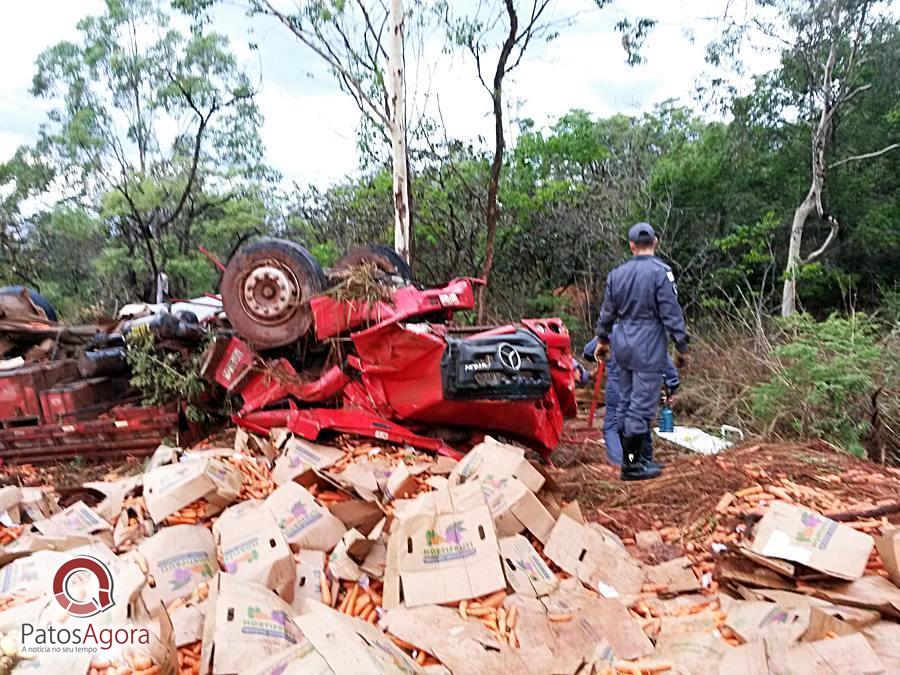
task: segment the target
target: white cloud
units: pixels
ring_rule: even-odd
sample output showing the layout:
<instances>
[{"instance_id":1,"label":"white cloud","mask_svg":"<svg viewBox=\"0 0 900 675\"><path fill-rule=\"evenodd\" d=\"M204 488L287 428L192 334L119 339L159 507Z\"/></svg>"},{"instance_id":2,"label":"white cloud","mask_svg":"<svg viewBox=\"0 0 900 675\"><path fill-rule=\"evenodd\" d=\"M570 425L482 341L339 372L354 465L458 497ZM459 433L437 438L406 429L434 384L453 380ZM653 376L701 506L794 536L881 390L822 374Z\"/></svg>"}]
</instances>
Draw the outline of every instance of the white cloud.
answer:
<instances>
[{"instance_id":1,"label":"white cloud","mask_svg":"<svg viewBox=\"0 0 900 675\"><path fill-rule=\"evenodd\" d=\"M624 0L598 12L590 0L557 0L556 17L575 16L576 20L549 44L536 44L507 85L507 96L516 117L530 117L543 126L576 106L603 117L617 112L636 114L669 97L690 105L695 80L704 68L703 46L716 30L716 22L703 19L720 14L727 0L647 0L628 12ZM248 17L233 4L224 3L215 27L227 33L246 68L261 75L262 87L258 102L266 120L262 132L269 160L285 176L286 182L325 184L354 171L358 164L356 137L360 116L352 100L341 91L321 61L273 19ZM0 61L5 65L0 84L0 157L7 157L20 144L33 141L49 106L28 96L34 61L41 51L57 41L74 37L78 18L102 10L101 0L32 0L27 3L7 3L0 29ZM426 47L429 67L420 68L421 78L409 88L421 94L430 90L427 111L436 114L438 101L450 135L467 139L493 136L489 96L476 79L474 64L460 53L443 55L441 36L434 36ZM643 50L647 63L632 69L626 65L615 21L640 14L659 19ZM771 65L758 58L753 64L755 71ZM684 35L688 30L696 35L694 44ZM426 70L435 73L430 83L424 76ZM257 52L247 48L250 41L258 44Z\"/></svg>"}]
</instances>

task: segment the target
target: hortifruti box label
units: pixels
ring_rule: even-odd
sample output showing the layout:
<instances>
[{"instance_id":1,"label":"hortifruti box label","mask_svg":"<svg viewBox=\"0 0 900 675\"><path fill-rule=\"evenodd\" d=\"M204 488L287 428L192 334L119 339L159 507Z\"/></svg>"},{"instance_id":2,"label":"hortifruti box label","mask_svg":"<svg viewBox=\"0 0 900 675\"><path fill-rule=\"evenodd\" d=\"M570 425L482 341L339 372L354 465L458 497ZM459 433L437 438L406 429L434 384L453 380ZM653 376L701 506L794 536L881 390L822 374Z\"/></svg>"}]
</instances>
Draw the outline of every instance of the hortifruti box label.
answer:
<instances>
[{"instance_id":1,"label":"hortifruti box label","mask_svg":"<svg viewBox=\"0 0 900 675\"><path fill-rule=\"evenodd\" d=\"M199 584L207 582L219 571L213 534L206 528L198 525L175 525L160 530L157 534L141 543L138 550L147 562L149 574L154 583L145 585L142 594L148 608L153 612L160 602L167 605L179 598L189 596Z\"/></svg>"},{"instance_id":2,"label":"hortifruti box label","mask_svg":"<svg viewBox=\"0 0 900 675\"><path fill-rule=\"evenodd\" d=\"M397 574L406 606L446 602L475 597L504 588L506 583L500 563L499 549L492 517L477 481L445 490L428 493L404 503L395 511L396 521L392 529L387 556L388 574Z\"/></svg>"}]
</instances>

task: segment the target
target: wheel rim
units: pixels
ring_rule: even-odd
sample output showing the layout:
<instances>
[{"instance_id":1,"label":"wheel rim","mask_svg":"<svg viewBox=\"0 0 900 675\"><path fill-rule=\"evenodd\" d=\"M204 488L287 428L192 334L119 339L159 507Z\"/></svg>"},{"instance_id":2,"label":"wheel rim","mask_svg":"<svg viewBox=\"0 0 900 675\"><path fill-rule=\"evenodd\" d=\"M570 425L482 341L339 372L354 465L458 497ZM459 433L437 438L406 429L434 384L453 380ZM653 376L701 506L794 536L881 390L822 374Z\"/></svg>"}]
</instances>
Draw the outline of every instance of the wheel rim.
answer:
<instances>
[{"instance_id":1,"label":"wheel rim","mask_svg":"<svg viewBox=\"0 0 900 675\"><path fill-rule=\"evenodd\" d=\"M254 320L267 325L276 325L289 318L296 310L301 300L300 284L291 269L274 260L267 260L261 265L253 268L245 278L242 285L241 299L243 307Z\"/></svg>"}]
</instances>

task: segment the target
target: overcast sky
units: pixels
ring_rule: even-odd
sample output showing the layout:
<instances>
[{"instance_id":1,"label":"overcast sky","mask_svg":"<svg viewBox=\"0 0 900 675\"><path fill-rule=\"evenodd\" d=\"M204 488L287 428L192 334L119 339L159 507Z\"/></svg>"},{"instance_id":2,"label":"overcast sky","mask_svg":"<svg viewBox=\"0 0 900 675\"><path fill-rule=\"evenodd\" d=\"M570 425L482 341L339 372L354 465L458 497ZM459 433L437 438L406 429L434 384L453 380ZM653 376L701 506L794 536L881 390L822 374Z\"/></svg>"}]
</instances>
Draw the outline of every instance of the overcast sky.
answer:
<instances>
[{"instance_id":1,"label":"overcast sky","mask_svg":"<svg viewBox=\"0 0 900 675\"><path fill-rule=\"evenodd\" d=\"M596 11L593 0L556 0L556 16L578 16L556 41L536 46L517 71L506 89L517 117L530 117L543 126L576 106L602 116L620 112L635 115L670 97L691 106L696 80L704 70L703 47L718 28L712 18L722 15L727 0L621 0L603 11ZM263 82L258 102L266 120L262 131L269 162L291 182L325 185L357 169L358 160L355 137L360 117L351 99L340 91L317 57L296 41L281 25L264 18L248 21L241 11L226 6L216 19L216 28L228 34L244 66ZM20 145L32 142L49 106L30 97L28 91L38 53L56 42L77 37L75 25L80 17L102 11L101 0L34 0L5 3L0 32L0 158L6 158ZM430 106L439 103L450 136L469 139L492 135L489 98L477 81L473 63L460 55L441 55L437 37L427 50L430 76L421 73L411 88L431 92ZM633 68L626 65L615 23L626 15L626 4L633 13L658 19L644 52L646 63ZM771 58L756 56L750 66L758 71L772 66ZM258 53L247 49L249 39L259 44Z\"/></svg>"}]
</instances>

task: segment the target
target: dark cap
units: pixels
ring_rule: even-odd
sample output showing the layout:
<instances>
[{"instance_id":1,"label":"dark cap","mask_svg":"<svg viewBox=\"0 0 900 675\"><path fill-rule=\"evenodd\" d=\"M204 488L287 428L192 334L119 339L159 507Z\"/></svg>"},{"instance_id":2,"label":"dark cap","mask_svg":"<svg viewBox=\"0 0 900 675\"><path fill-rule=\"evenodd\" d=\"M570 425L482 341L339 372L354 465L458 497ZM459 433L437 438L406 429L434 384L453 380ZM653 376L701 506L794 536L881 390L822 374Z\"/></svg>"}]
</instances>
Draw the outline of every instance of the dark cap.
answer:
<instances>
[{"instance_id":1,"label":"dark cap","mask_svg":"<svg viewBox=\"0 0 900 675\"><path fill-rule=\"evenodd\" d=\"M636 244L652 244L656 236L656 234L653 228L650 224L641 222L634 225L629 229L628 234L629 241Z\"/></svg>"}]
</instances>

